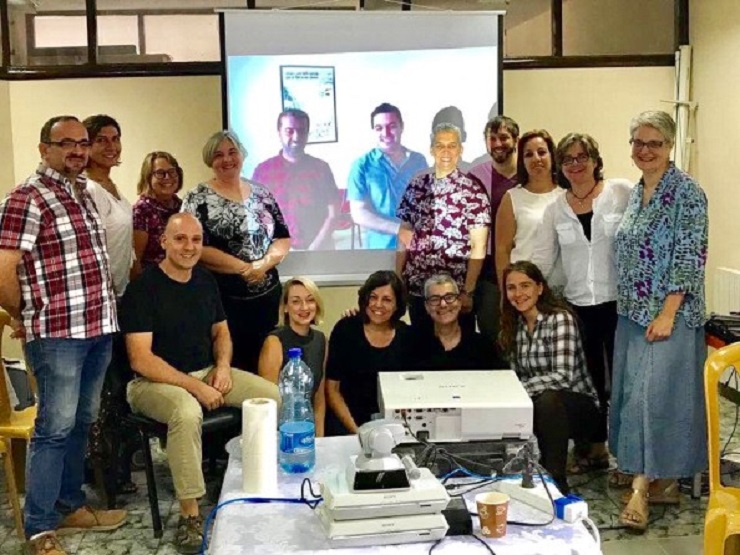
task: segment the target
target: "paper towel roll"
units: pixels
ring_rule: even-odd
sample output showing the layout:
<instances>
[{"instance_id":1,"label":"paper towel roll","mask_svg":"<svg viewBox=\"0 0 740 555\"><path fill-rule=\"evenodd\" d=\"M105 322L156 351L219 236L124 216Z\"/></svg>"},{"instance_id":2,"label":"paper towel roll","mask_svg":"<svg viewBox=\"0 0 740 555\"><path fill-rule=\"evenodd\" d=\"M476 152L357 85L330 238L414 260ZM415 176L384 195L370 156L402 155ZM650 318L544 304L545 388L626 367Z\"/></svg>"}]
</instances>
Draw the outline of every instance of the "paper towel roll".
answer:
<instances>
[{"instance_id":1,"label":"paper towel roll","mask_svg":"<svg viewBox=\"0 0 740 555\"><path fill-rule=\"evenodd\" d=\"M243 401L242 459L243 473L243 489L246 494L260 496L274 496L277 491L277 441L276 437L277 423L277 404L273 399L265 398L256 398Z\"/></svg>"}]
</instances>

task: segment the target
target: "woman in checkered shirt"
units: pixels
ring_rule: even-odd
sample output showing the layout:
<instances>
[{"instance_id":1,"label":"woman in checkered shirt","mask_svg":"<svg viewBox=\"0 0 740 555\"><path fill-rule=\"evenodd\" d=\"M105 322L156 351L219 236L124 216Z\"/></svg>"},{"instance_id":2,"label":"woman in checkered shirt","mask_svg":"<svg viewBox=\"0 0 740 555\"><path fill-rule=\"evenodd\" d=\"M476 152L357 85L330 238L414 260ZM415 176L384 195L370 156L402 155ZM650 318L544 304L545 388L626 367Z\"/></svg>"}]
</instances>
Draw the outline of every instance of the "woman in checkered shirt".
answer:
<instances>
[{"instance_id":1,"label":"woman in checkered shirt","mask_svg":"<svg viewBox=\"0 0 740 555\"><path fill-rule=\"evenodd\" d=\"M566 476L568 441L572 439L578 444L590 443L597 432L599 417L597 396L587 369L578 322L566 303L554 296L538 267L529 261L518 261L506 267L502 276L506 295L503 303L500 342L501 346L534 404L534 431L539 443L543 465L552 476L561 492L567 493L569 489Z\"/></svg>"}]
</instances>

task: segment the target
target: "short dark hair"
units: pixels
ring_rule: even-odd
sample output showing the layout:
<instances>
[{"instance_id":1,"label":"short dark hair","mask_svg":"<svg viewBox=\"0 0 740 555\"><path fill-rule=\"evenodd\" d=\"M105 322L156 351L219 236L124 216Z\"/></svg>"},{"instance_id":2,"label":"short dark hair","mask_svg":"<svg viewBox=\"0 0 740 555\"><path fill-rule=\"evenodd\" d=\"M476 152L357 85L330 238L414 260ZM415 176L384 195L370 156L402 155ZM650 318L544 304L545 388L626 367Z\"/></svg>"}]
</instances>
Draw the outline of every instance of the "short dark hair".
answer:
<instances>
[{"instance_id":1,"label":"short dark hair","mask_svg":"<svg viewBox=\"0 0 740 555\"><path fill-rule=\"evenodd\" d=\"M310 118L308 114L304 111L299 109L292 108L284 110L280 113L277 119L277 129L280 130L283 117L291 115L298 119L302 119L306 121L309 128L310 128Z\"/></svg>"},{"instance_id":2,"label":"short dark hair","mask_svg":"<svg viewBox=\"0 0 740 555\"><path fill-rule=\"evenodd\" d=\"M376 115L384 113L392 113L397 115L399 121L403 126L403 119L399 108L389 103L382 103L373 110L371 114L371 130L374 126L374 119Z\"/></svg>"},{"instance_id":3,"label":"short dark hair","mask_svg":"<svg viewBox=\"0 0 740 555\"><path fill-rule=\"evenodd\" d=\"M47 121L43 126L40 133L40 143L48 144L51 140L51 132L52 128L56 123L70 121L74 121L79 123L80 121L76 116L66 115L62 115L53 117Z\"/></svg>"},{"instance_id":4,"label":"short dark hair","mask_svg":"<svg viewBox=\"0 0 740 555\"><path fill-rule=\"evenodd\" d=\"M116 130L119 136L121 136L121 129L119 124L115 119L107 115L100 114L86 117L82 122L88 132L89 140L93 141L104 127L114 127Z\"/></svg>"},{"instance_id":5,"label":"short dark hair","mask_svg":"<svg viewBox=\"0 0 740 555\"><path fill-rule=\"evenodd\" d=\"M557 183L557 168L555 160L555 146L554 141L549 133L543 129L537 129L526 132L518 141L517 146L518 155L517 160L517 177L519 184L526 185L530 179L525 165L524 148L529 141L535 138L540 138L544 140L548 148L551 160L551 171L553 183Z\"/></svg>"},{"instance_id":6,"label":"short dark hair","mask_svg":"<svg viewBox=\"0 0 740 555\"><path fill-rule=\"evenodd\" d=\"M499 115L489 120L486 124L484 130L484 136L492 132L498 132L503 127L510 133L515 141L518 139L520 130L517 122L511 118L503 115Z\"/></svg>"},{"instance_id":7,"label":"short dark hair","mask_svg":"<svg viewBox=\"0 0 740 555\"><path fill-rule=\"evenodd\" d=\"M597 183L603 179L603 160L600 154L597 141L589 135L584 133L570 133L561 139L556 148L555 159L558 169L558 179L560 183L564 188L569 189L571 186L562 171L562 163L566 153L572 146L579 144L594 162L594 169L593 176Z\"/></svg>"},{"instance_id":8,"label":"short dark hair","mask_svg":"<svg viewBox=\"0 0 740 555\"><path fill-rule=\"evenodd\" d=\"M394 325L405 315L407 302L405 286L401 280L395 272L388 270L381 270L372 273L358 291L358 304L363 322L368 323L368 318L366 312L368 306L371 293L378 288L390 285L394 293L396 300L396 309L391 317L391 321Z\"/></svg>"}]
</instances>

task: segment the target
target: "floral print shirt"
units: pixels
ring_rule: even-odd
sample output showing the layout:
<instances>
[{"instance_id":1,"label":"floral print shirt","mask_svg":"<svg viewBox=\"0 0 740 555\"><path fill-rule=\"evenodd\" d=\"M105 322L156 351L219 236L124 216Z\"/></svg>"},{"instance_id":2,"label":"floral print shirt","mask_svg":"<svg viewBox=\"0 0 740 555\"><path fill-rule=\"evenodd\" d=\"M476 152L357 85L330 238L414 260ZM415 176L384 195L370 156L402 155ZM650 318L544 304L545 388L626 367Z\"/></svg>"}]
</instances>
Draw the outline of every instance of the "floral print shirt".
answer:
<instances>
[{"instance_id":1,"label":"floral print shirt","mask_svg":"<svg viewBox=\"0 0 740 555\"><path fill-rule=\"evenodd\" d=\"M460 290L464 288L468 262L471 255L470 230L479 227L489 227L491 223L491 209L488 195L480 182L465 175L457 169L445 178L437 179L433 173L427 173L416 177L409 183L397 212L397 217L412 226L413 235L403 273L410 294L422 297L425 280L438 273L448 273L457 283Z\"/></svg>"},{"instance_id":2,"label":"floral print shirt","mask_svg":"<svg viewBox=\"0 0 740 555\"><path fill-rule=\"evenodd\" d=\"M155 265L162 261L166 255L161 245L160 239L164 231L169 217L179 212L182 202L179 197L174 196L169 206L163 204L153 197L141 195L132 208L133 231L145 231L148 235L147 243L142 258L139 262L146 265Z\"/></svg>"},{"instance_id":3,"label":"floral print shirt","mask_svg":"<svg viewBox=\"0 0 740 555\"><path fill-rule=\"evenodd\" d=\"M705 269L708 246L708 225L707 200L704 192L691 176L671 164L663 176L647 205L642 207L644 184L641 180L633 189L615 240L617 272L617 312L643 326L648 326L661 312L666 295L681 292L686 295L678 312L689 327L702 326L705 320Z\"/></svg>"},{"instance_id":4,"label":"floral print shirt","mask_svg":"<svg viewBox=\"0 0 740 555\"><path fill-rule=\"evenodd\" d=\"M204 246L211 246L246 262L251 262L261 259L267 252L273 240L290 237L286 223L274 197L265 186L250 182L251 195L241 203L223 197L206 184L202 183L188 193L183 202L182 211L191 213L196 216L203 226L204 236ZM240 275L222 274L214 274L217 279L222 295L240 298L253 298L265 294L279 284L279 277L276 268L271 268L263 282L255 284L246 283Z\"/></svg>"}]
</instances>

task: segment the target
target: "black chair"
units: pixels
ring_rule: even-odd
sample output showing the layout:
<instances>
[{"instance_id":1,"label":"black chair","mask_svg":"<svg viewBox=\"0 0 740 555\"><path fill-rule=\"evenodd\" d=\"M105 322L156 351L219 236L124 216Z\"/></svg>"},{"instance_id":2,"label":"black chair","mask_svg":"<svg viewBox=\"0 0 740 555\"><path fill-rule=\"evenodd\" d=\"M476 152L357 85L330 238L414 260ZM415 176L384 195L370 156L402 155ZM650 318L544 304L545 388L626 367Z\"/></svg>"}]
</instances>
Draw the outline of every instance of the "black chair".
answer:
<instances>
[{"instance_id":1,"label":"black chair","mask_svg":"<svg viewBox=\"0 0 740 555\"><path fill-rule=\"evenodd\" d=\"M123 424L135 429L140 437L141 447L144 457L147 489L155 538L161 538L163 533L163 526L159 510L157 490L150 444L151 438L167 438L168 426L155 420L139 414L130 413L124 417ZM239 435L241 427L241 408L233 407L224 407L211 411L204 411L202 426L203 444L207 446L206 437L231 432L231 436ZM115 494L109 495L108 501L109 508L115 506ZM215 464L215 454L212 452L210 460L211 467ZM120 450L114 449L114 458ZM112 467L117 468L117 460Z\"/></svg>"},{"instance_id":2,"label":"black chair","mask_svg":"<svg viewBox=\"0 0 740 555\"><path fill-rule=\"evenodd\" d=\"M110 450L110 467L106 474L104 487L108 509L116 508L117 481L121 464L121 456L131 457L130 449L121 449L122 443L127 436L126 430L132 431L139 437L144 459L148 495L152 517L154 536L159 539L163 534L163 527L158 502L158 498L150 442L152 438L166 439L168 430L168 425L139 414L132 413L126 399L126 386L135 375L126 363L109 368L110 394L116 397L119 410L117 414L119 430L110 434L111 445ZM240 434L242 413L240 407L224 407L211 411L204 410L202 425L203 446L208 447L207 436L220 441ZM219 452L213 449L207 450L211 470L215 467L215 458Z\"/></svg>"}]
</instances>

